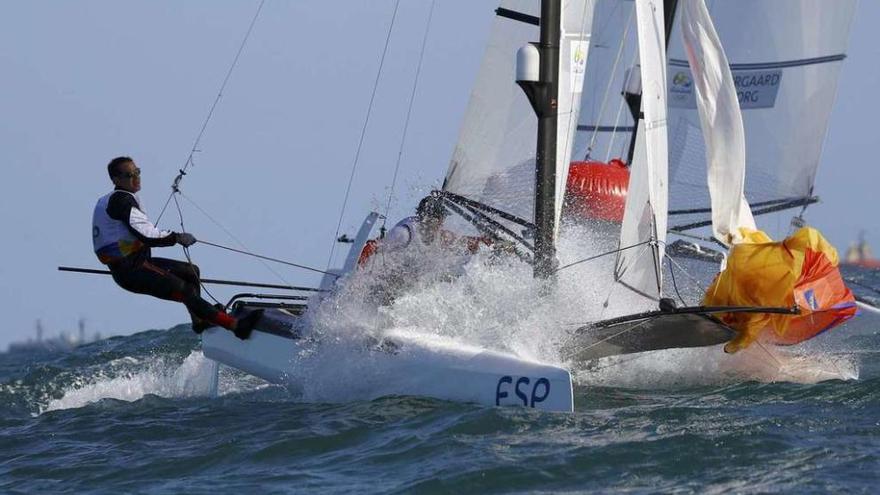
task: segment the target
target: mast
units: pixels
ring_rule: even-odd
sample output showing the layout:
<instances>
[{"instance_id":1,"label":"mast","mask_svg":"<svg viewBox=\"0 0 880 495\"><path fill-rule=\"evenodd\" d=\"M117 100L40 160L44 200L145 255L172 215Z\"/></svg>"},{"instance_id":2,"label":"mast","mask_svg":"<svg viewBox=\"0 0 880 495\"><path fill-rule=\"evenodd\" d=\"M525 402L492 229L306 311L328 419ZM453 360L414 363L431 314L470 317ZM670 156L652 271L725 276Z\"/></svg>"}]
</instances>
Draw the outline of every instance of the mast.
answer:
<instances>
[{"instance_id":1,"label":"mast","mask_svg":"<svg viewBox=\"0 0 880 495\"><path fill-rule=\"evenodd\" d=\"M630 142L625 163L630 166L632 162L638 130L638 123L641 113L641 89L638 93L634 93L624 92L624 97L632 116L634 124ZM664 16L665 38L666 48L668 49L677 8L678 0L663 0L664 6ZM635 74L634 70L631 74Z\"/></svg>"},{"instance_id":2,"label":"mast","mask_svg":"<svg viewBox=\"0 0 880 495\"><path fill-rule=\"evenodd\" d=\"M538 79L517 77L517 82L526 94L538 118L536 157L535 194L535 246L534 277L548 278L552 275L556 262L555 244L554 240L555 226L556 157L558 127L557 120L559 83L558 79L561 31L561 0L541 0L540 34L539 44L525 47L521 50L537 51ZM519 56L529 57L529 53Z\"/></svg>"}]
</instances>

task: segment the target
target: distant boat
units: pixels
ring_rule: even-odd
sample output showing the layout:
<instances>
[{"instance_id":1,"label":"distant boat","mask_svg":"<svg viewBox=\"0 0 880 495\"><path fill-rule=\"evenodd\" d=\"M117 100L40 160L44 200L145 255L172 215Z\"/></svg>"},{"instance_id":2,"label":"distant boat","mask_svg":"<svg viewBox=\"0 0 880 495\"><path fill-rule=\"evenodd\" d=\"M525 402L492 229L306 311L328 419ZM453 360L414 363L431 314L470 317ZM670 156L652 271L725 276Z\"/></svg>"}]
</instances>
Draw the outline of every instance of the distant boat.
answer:
<instances>
[{"instance_id":1,"label":"distant boat","mask_svg":"<svg viewBox=\"0 0 880 495\"><path fill-rule=\"evenodd\" d=\"M85 332L85 319L80 318L78 322L78 336L73 335L72 333L62 332L56 337L44 338L44 329L41 320L38 319L35 324L36 335L36 339L29 339L25 341L13 342L9 344L7 352L12 353L46 350L47 351L69 351L74 349L79 346L93 342L101 339L101 335L97 333L90 339L87 338Z\"/></svg>"},{"instance_id":2,"label":"distant boat","mask_svg":"<svg viewBox=\"0 0 880 495\"><path fill-rule=\"evenodd\" d=\"M861 232L858 241L851 244L847 250L843 265L855 266L867 268L880 268L880 259L874 258L870 247L864 237L864 232Z\"/></svg>"}]
</instances>

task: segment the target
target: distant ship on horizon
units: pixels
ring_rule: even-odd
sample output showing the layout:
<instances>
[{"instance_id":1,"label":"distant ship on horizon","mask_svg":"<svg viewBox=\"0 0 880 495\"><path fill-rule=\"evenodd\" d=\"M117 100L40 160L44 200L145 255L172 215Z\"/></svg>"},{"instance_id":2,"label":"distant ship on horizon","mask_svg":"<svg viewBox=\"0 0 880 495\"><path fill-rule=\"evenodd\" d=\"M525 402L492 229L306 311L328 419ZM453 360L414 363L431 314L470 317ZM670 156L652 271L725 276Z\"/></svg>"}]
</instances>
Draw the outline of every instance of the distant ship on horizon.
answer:
<instances>
[{"instance_id":1,"label":"distant ship on horizon","mask_svg":"<svg viewBox=\"0 0 880 495\"><path fill-rule=\"evenodd\" d=\"M78 321L78 335L73 335L72 333L62 332L57 337L44 338L44 329L41 320L37 320L35 325L36 335L36 339L29 339L25 341L15 342L10 343L7 350L8 353L43 350L54 351L62 350L67 351L74 349L79 346L100 340L102 338L99 333L95 333L91 339L87 339L85 329L85 319L81 317Z\"/></svg>"},{"instance_id":2,"label":"distant ship on horizon","mask_svg":"<svg viewBox=\"0 0 880 495\"><path fill-rule=\"evenodd\" d=\"M843 264L868 268L880 268L880 259L874 258L870 247L865 240L864 230L862 231L857 242L852 243L847 250L844 259Z\"/></svg>"}]
</instances>

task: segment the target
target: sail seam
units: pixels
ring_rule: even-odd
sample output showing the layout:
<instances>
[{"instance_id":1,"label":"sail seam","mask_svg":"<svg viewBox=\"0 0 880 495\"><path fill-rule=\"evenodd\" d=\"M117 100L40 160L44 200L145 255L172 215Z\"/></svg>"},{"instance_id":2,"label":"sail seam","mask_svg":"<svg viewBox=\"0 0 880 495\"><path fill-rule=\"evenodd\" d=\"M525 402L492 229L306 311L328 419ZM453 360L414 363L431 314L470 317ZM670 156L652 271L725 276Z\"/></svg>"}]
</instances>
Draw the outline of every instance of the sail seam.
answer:
<instances>
[{"instance_id":1,"label":"sail seam","mask_svg":"<svg viewBox=\"0 0 880 495\"><path fill-rule=\"evenodd\" d=\"M748 63L730 64L731 70L759 70L785 68L797 67L820 64L842 61L846 58L846 54L837 54L834 55L805 59L760 63ZM674 67L689 68L687 60L675 59L670 59L668 65Z\"/></svg>"}]
</instances>

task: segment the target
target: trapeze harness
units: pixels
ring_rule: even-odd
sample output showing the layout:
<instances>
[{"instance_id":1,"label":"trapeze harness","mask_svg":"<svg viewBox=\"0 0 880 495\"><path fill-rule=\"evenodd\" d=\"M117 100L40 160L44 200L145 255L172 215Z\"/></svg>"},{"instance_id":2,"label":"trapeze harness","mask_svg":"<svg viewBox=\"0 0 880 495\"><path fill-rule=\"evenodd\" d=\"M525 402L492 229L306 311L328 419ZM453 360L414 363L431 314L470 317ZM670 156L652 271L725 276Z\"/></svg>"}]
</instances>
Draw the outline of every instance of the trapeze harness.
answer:
<instances>
[{"instance_id":1,"label":"trapeze harness","mask_svg":"<svg viewBox=\"0 0 880 495\"><path fill-rule=\"evenodd\" d=\"M177 241L177 234L170 231L160 230L153 225L142 210L138 196L128 191L117 189L98 200L93 215L92 230L94 250L100 262L108 266L115 282L121 287L132 292L183 303L193 319L194 329L205 328L205 321L231 329L235 327L236 319L219 310L200 296L199 268L193 264L169 259L151 257L151 247L173 246Z\"/></svg>"}]
</instances>

